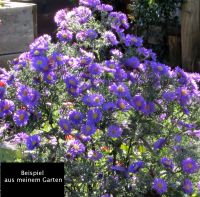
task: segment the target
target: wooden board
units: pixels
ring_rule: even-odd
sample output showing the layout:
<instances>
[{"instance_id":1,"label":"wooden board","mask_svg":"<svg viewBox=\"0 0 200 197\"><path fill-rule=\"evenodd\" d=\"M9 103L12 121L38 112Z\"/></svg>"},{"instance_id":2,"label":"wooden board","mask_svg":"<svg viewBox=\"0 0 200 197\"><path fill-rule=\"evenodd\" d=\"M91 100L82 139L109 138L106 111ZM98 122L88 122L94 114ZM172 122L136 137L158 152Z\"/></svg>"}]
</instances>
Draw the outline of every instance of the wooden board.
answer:
<instances>
[{"instance_id":1,"label":"wooden board","mask_svg":"<svg viewBox=\"0 0 200 197\"><path fill-rule=\"evenodd\" d=\"M0 68L4 68L8 69L8 61L13 60L13 59L18 57L20 54L21 53L15 53L17 54L4 55L0 55Z\"/></svg>"},{"instance_id":2,"label":"wooden board","mask_svg":"<svg viewBox=\"0 0 200 197\"><path fill-rule=\"evenodd\" d=\"M181 34L182 54L182 65L184 69L188 71L192 71L196 70L195 67L200 56L200 0L186 0L182 7L181 18Z\"/></svg>"},{"instance_id":3,"label":"wooden board","mask_svg":"<svg viewBox=\"0 0 200 197\"><path fill-rule=\"evenodd\" d=\"M9 5L11 7L6 7L0 8L0 16L1 20L0 33L0 55L3 54L10 54L14 53L23 52L27 50L29 45L34 39L36 35L37 30L36 15L36 4L10 2Z\"/></svg>"}]
</instances>

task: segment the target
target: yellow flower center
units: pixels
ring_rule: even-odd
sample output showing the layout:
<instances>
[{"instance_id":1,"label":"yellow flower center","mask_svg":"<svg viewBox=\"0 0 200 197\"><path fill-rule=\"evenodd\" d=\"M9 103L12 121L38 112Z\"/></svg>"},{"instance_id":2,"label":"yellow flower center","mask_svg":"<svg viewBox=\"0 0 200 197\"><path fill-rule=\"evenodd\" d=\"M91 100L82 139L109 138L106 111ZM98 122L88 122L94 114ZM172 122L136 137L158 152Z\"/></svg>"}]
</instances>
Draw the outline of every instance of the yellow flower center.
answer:
<instances>
[{"instance_id":1,"label":"yellow flower center","mask_svg":"<svg viewBox=\"0 0 200 197\"><path fill-rule=\"evenodd\" d=\"M86 131L88 131L88 133L91 129L91 127L90 126L86 126Z\"/></svg>"},{"instance_id":2,"label":"yellow flower center","mask_svg":"<svg viewBox=\"0 0 200 197\"><path fill-rule=\"evenodd\" d=\"M77 120L81 117L79 115L75 115L74 118L75 119Z\"/></svg>"},{"instance_id":3,"label":"yellow flower center","mask_svg":"<svg viewBox=\"0 0 200 197\"><path fill-rule=\"evenodd\" d=\"M186 89L182 89L181 92L181 94L185 96L185 95L189 94L188 93Z\"/></svg>"},{"instance_id":4,"label":"yellow flower center","mask_svg":"<svg viewBox=\"0 0 200 197\"><path fill-rule=\"evenodd\" d=\"M124 87L120 86L118 86L117 90L120 92L124 92L124 90L125 92Z\"/></svg>"},{"instance_id":5,"label":"yellow flower center","mask_svg":"<svg viewBox=\"0 0 200 197\"><path fill-rule=\"evenodd\" d=\"M59 61L61 61L61 57L60 56L56 56L56 59Z\"/></svg>"},{"instance_id":6,"label":"yellow flower center","mask_svg":"<svg viewBox=\"0 0 200 197\"><path fill-rule=\"evenodd\" d=\"M69 80L69 82L71 85L75 85L75 81L73 80Z\"/></svg>"},{"instance_id":7,"label":"yellow flower center","mask_svg":"<svg viewBox=\"0 0 200 197\"><path fill-rule=\"evenodd\" d=\"M26 90L23 91L23 96L27 96L28 95L28 91Z\"/></svg>"},{"instance_id":8,"label":"yellow flower center","mask_svg":"<svg viewBox=\"0 0 200 197\"><path fill-rule=\"evenodd\" d=\"M37 65L42 65L42 61L40 60L38 60L37 63Z\"/></svg>"},{"instance_id":9,"label":"yellow flower center","mask_svg":"<svg viewBox=\"0 0 200 197\"><path fill-rule=\"evenodd\" d=\"M63 127L66 131L68 128L69 127L65 124L64 123Z\"/></svg>"},{"instance_id":10,"label":"yellow flower center","mask_svg":"<svg viewBox=\"0 0 200 197\"><path fill-rule=\"evenodd\" d=\"M73 147L75 150L79 150L79 145L75 144L74 143Z\"/></svg>"},{"instance_id":11,"label":"yellow flower center","mask_svg":"<svg viewBox=\"0 0 200 197\"><path fill-rule=\"evenodd\" d=\"M126 107L124 103L120 103L119 105L121 109L125 109Z\"/></svg>"},{"instance_id":12,"label":"yellow flower center","mask_svg":"<svg viewBox=\"0 0 200 197\"><path fill-rule=\"evenodd\" d=\"M9 110L10 109L10 105L6 104L4 107L4 110Z\"/></svg>"},{"instance_id":13,"label":"yellow flower center","mask_svg":"<svg viewBox=\"0 0 200 197\"><path fill-rule=\"evenodd\" d=\"M115 67L115 65L114 64L110 64L110 68L114 69Z\"/></svg>"},{"instance_id":14,"label":"yellow flower center","mask_svg":"<svg viewBox=\"0 0 200 197\"><path fill-rule=\"evenodd\" d=\"M96 103L100 102L100 98L99 97L95 97L94 100Z\"/></svg>"},{"instance_id":15,"label":"yellow flower center","mask_svg":"<svg viewBox=\"0 0 200 197\"><path fill-rule=\"evenodd\" d=\"M136 104L139 108L140 107L142 106L142 103L139 101L137 101Z\"/></svg>"},{"instance_id":16,"label":"yellow flower center","mask_svg":"<svg viewBox=\"0 0 200 197\"><path fill-rule=\"evenodd\" d=\"M194 166L190 163L188 163L187 167L190 169Z\"/></svg>"},{"instance_id":17,"label":"yellow flower center","mask_svg":"<svg viewBox=\"0 0 200 197\"><path fill-rule=\"evenodd\" d=\"M39 55L39 51L37 50L35 50L34 53L34 55Z\"/></svg>"},{"instance_id":18,"label":"yellow flower center","mask_svg":"<svg viewBox=\"0 0 200 197\"><path fill-rule=\"evenodd\" d=\"M162 189L163 187L162 183L158 183L158 185L157 185L159 189Z\"/></svg>"},{"instance_id":19,"label":"yellow flower center","mask_svg":"<svg viewBox=\"0 0 200 197\"><path fill-rule=\"evenodd\" d=\"M63 34L62 36L63 38L67 38L67 34Z\"/></svg>"},{"instance_id":20,"label":"yellow flower center","mask_svg":"<svg viewBox=\"0 0 200 197\"><path fill-rule=\"evenodd\" d=\"M163 67L161 66L159 66L157 67L159 71L163 71Z\"/></svg>"},{"instance_id":21,"label":"yellow flower center","mask_svg":"<svg viewBox=\"0 0 200 197\"><path fill-rule=\"evenodd\" d=\"M82 59L81 62L82 64L86 64L86 60L84 59Z\"/></svg>"},{"instance_id":22,"label":"yellow flower center","mask_svg":"<svg viewBox=\"0 0 200 197\"><path fill-rule=\"evenodd\" d=\"M19 118L21 121L24 120L24 114L20 114L22 115L19 115Z\"/></svg>"},{"instance_id":23,"label":"yellow flower center","mask_svg":"<svg viewBox=\"0 0 200 197\"><path fill-rule=\"evenodd\" d=\"M36 143L38 142L34 141L32 142L32 146L36 145Z\"/></svg>"},{"instance_id":24,"label":"yellow flower center","mask_svg":"<svg viewBox=\"0 0 200 197\"><path fill-rule=\"evenodd\" d=\"M132 42L137 42L137 38L134 37L130 40L132 40Z\"/></svg>"},{"instance_id":25,"label":"yellow flower center","mask_svg":"<svg viewBox=\"0 0 200 197\"><path fill-rule=\"evenodd\" d=\"M50 75L48 75L47 78L48 80L52 80L52 76Z\"/></svg>"},{"instance_id":26,"label":"yellow flower center","mask_svg":"<svg viewBox=\"0 0 200 197\"><path fill-rule=\"evenodd\" d=\"M70 92L73 93L76 91L74 88L70 88Z\"/></svg>"},{"instance_id":27,"label":"yellow flower center","mask_svg":"<svg viewBox=\"0 0 200 197\"><path fill-rule=\"evenodd\" d=\"M97 119L98 115L97 113L94 113L93 116L94 119Z\"/></svg>"}]
</instances>

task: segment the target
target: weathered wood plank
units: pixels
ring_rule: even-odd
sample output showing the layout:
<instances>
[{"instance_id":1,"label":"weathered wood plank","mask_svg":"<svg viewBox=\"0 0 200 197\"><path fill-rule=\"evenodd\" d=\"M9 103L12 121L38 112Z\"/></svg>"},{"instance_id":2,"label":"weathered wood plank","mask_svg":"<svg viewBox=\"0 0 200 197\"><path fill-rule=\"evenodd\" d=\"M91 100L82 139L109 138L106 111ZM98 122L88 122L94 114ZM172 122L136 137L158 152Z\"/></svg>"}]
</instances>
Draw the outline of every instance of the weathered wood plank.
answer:
<instances>
[{"instance_id":1,"label":"weathered wood plank","mask_svg":"<svg viewBox=\"0 0 200 197\"><path fill-rule=\"evenodd\" d=\"M172 36L168 36L168 40L169 52L169 60L170 66L174 67L176 66L180 66L181 64L181 40L180 36L176 35L178 36L173 35Z\"/></svg>"},{"instance_id":2,"label":"weathered wood plank","mask_svg":"<svg viewBox=\"0 0 200 197\"><path fill-rule=\"evenodd\" d=\"M6 68L7 70L8 66L8 61L11 60L12 60L20 55L20 53L15 53L17 54L4 55L0 55L0 68Z\"/></svg>"},{"instance_id":3,"label":"weathered wood plank","mask_svg":"<svg viewBox=\"0 0 200 197\"><path fill-rule=\"evenodd\" d=\"M36 4L10 2L12 3L7 4L11 6L12 7L6 7L0 8L1 27L0 28L0 54L9 54L14 53L23 52L27 50L30 43L32 42L36 35L36 28L37 30L36 21Z\"/></svg>"},{"instance_id":4,"label":"weathered wood plank","mask_svg":"<svg viewBox=\"0 0 200 197\"><path fill-rule=\"evenodd\" d=\"M181 20L181 34L182 54L182 65L184 69L188 71L192 71L196 70L194 67L196 63L200 56L200 0L186 0L182 7Z\"/></svg>"}]
</instances>

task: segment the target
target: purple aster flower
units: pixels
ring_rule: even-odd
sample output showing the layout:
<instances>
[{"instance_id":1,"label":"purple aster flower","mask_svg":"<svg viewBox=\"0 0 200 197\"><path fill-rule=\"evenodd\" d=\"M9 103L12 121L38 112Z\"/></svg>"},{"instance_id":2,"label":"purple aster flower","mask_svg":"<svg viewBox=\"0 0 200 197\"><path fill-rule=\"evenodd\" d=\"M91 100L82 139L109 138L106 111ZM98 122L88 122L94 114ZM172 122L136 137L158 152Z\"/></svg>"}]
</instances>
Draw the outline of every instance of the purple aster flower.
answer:
<instances>
[{"instance_id":1,"label":"purple aster flower","mask_svg":"<svg viewBox=\"0 0 200 197\"><path fill-rule=\"evenodd\" d=\"M16 111L13 117L13 119L16 125L21 127L27 125L29 119L29 115L27 111L22 109L21 109L17 111Z\"/></svg>"},{"instance_id":2,"label":"purple aster flower","mask_svg":"<svg viewBox=\"0 0 200 197\"><path fill-rule=\"evenodd\" d=\"M31 50L36 49L41 49L45 51L46 50L48 50L50 42L51 42L51 37L49 35L45 34L41 36L36 39L35 39L33 43L31 43L30 48Z\"/></svg>"},{"instance_id":3,"label":"purple aster flower","mask_svg":"<svg viewBox=\"0 0 200 197\"><path fill-rule=\"evenodd\" d=\"M106 62L105 60L105 66L109 68L110 69L112 69L109 71L114 72L116 71L114 70L120 67L120 65L118 61L111 60L107 60Z\"/></svg>"},{"instance_id":4,"label":"purple aster flower","mask_svg":"<svg viewBox=\"0 0 200 197\"><path fill-rule=\"evenodd\" d=\"M129 58L128 58L125 63L128 67L137 69L138 67L139 69L140 63L140 62L138 58L134 56Z\"/></svg>"},{"instance_id":5,"label":"purple aster flower","mask_svg":"<svg viewBox=\"0 0 200 197\"><path fill-rule=\"evenodd\" d=\"M200 193L200 180L197 184L198 193Z\"/></svg>"},{"instance_id":6,"label":"purple aster flower","mask_svg":"<svg viewBox=\"0 0 200 197\"><path fill-rule=\"evenodd\" d=\"M102 66L101 65L97 63L92 63L94 64L90 64L88 68L89 73L93 75L100 75L102 72Z\"/></svg>"},{"instance_id":7,"label":"purple aster flower","mask_svg":"<svg viewBox=\"0 0 200 197\"><path fill-rule=\"evenodd\" d=\"M45 50L44 49L40 49L34 48L35 49L30 49L30 55L31 57L40 56L45 56ZM23 64L22 67L25 67L26 61L21 61L18 63Z\"/></svg>"},{"instance_id":8,"label":"purple aster flower","mask_svg":"<svg viewBox=\"0 0 200 197\"><path fill-rule=\"evenodd\" d=\"M110 52L111 55L118 59L122 58L123 56L123 54L120 50L116 49L111 49Z\"/></svg>"},{"instance_id":9,"label":"purple aster flower","mask_svg":"<svg viewBox=\"0 0 200 197\"><path fill-rule=\"evenodd\" d=\"M110 125L108 128L108 136L114 138L119 138L122 134L122 130L123 132L122 128L115 124L114 125Z\"/></svg>"},{"instance_id":10,"label":"purple aster flower","mask_svg":"<svg viewBox=\"0 0 200 197\"><path fill-rule=\"evenodd\" d=\"M40 57L35 57L31 59L32 61L32 66L36 71L43 72L48 72L50 69L48 62L48 58L44 56L38 56Z\"/></svg>"},{"instance_id":11,"label":"purple aster flower","mask_svg":"<svg viewBox=\"0 0 200 197\"><path fill-rule=\"evenodd\" d=\"M181 87L177 89L176 92L177 98L179 102L182 106L187 105L190 101L191 95L189 90L185 87Z\"/></svg>"},{"instance_id":12,"label":"purple aster flower","mask_svg":"<svg viewBox=\"0 0 200 197\"><path fill-rule=\"evenodd\" d=\"M155 104L152 102L148 102L147 104L146 102L145 108L143 112L145 115L149 115L155 112Z\"/></svg>"},{"instance_id":13,"label":"purple aster flower","mask_svg":"<svg viewBox=\"0 0 200 197\"><path fill-rule=\"evenodd\" d=\"M18 89L17 90L17 97L22 103L28 107L32 108L33 107L37 105L39 101L40 97L40 93L36 90L29 87L25 85L20 85Z\"/></svg>"},{"instance_id":14,"label":"purple aster flower","mask_svg":"<svg viewBox=\"0 0 200 197\"><path fill-rule=\"evenodd\" d=\"M102 113L100 109L96 108L92 109L90 109L87 114L88 116L88 122L95 123L99 123L102 119Z\"/></svg>"},{"instance_id":15,"label":"purple aster flower","mask_svg":"<svg viewBox=\"0 0 200 197\"><path fill-rule=\"evenodd\" d=\"M92 160L97 161L101 159L103 157L102 153L98 152L99 151L90 150L88 153L88 158Z\"/></svg>"},{"instance_id":16,"label":"purple aster flower","mask_svg":"<svg viewBox=\"0 0 200 197\"><path fill-rule=\"evenodd\" d=\"M96 131L97 130L94 124L89 122L87 123L81 127L81 130L82 134L86 135L87 136L93 135Z\"/></svg>"},{"instance_id":17,"label":"purple aster flower","mask_svg":"<svg viewBox=\"0 0 200 197\"><path fill-rule=\"evenodd\" d=\"M130 92L127 86L123 83L121 83L117 85L114 83L110 86L109 85L109 90L114 93L117 97L121 97L130 98Z\"/></svg>"},{"instance_id":18,"label":"purple aster flower","mask_svg":"<svg viewBox=\"0 0 200 197\"><path fill-rule=\"evenodd\" d=\"M156 151L160 149L165 145L166 141L166 139L164 138L159 138L154 144L154 150L156 150Z\"/></svg>"},{"instance_id":19,"label":"purple aster flower","mask_svg":"<svg viewBox=\"0 0 200 197\"><path fill-rule=\"evenodd\" d=\"M44 73L44 74L43 78L45 82L49 84L53 84L57 81L57 77L55 73L53 72L47 72L49 73Z\"/></svg>"},{"instance_id":20,"label":"purple aster flower","mask_svg":"<svg viewBox=\"0 0 200 197\"><path fill-rule=\"evenodd\" d=\"M150 57L150 55L152 51L143 47L141 47L137 48L137 50L138 54L146 58Z\"/></svg>"},{"instance_id":21,"label":"purple aster flower","mask_svg":"<svg viewBox=\"0 0 200 197\"><path fill-rule=\"evenodd\" d=\"M80 124L82 121L83 117L82 113L76 110L72 110L74 111L70 111L69 114L69 120L74 124Z\"/></svg>"},{"instance_id":22,"label":"purple aster flower","mask_svg":"<svg viewBox=\"0 0 200 197\"><path fill-rule=\"evenodd\" d=\"M92 107L97 107L102 105L105 101L104 97L100 94L89 94L91 95L87 95L82 98L84 99L82 99L85 104Z\"/></svg>"},{"instance_id":23,"label":"purple aster flower","mask_svg":"<svg viewBox=\"0 0 200 197\"><path fill-rule=\"evenodd\" d=\"M71 87L67 87L68 94L72 95L74 97L78 97L80 94L80 89L78 87L70 86Z\"/></svg>"},{"instance_id":24,"label":"purple aster flower","mask_svg":"<svg viewBox=\"0 0 200 197\"><path fill-rule=\"evenodd\" d=\"M62 130L63 130L65 134L70 134L71 132L71 125L70 121L69 121L65 119L60 119L59 121L59 125Z\"/></svg>"},{"instance_id":25,"label":"purple aster flower","mask_svg":"<svg viewBox=\"0 0 200 197\"><path fill-rule=\"evenodd\" d=\"M125 167L120 163L115 164L117 165L111 166L111 169L116 171L125 172L126 171L126 167Z\"/></svg>"},{"instance_id":26,"label":"purple aster flower","mask_svg":"<svg viewBox=\"0 0 200 197\"><path fill-rule=\"evenodd\" d=\"M0 103L0 118L3 118L7 116L7 115L11 115L14 111L15 110L15 106L13 102L9 100L5 99L6 100L1 100Z\"/></svg>"},{"instance_id":27,"label":"purple aster flower","mask_svg":"<svg viewBox=\"0 0 200 197\"><path fill-rule=\"evenodd\" d=\"M153 182L153 188L155 191L161 195L166 192L167 192L167 184L164 180L160 178L156 178Z\"/></svg>"},{"instance_id":28,"label":"purple aster flower","mask_svg":"<svg viewBox=\"0 0 200 197\"><path fill-rule=\"evenodd\" d=\"M26 145L28 150L32 150L36 148L40 145L40 140L41 142L40 136L36 135L32 135L34 136L29 136L26 141Z\"/></svg>"},{"instance_id":29,"label":"purple aster flower","mask_svg":"<svg viewBox=\"0 0 200 197\"><path fill-rule=\"evenodd\" d=\"M176 67L175 70L175 72L178 78L179 83L182 85L187 85L189 78L188 74L183 70L179 67Z\"/></svg>"},{"instance_id":30,"label":"purple aster flower","mask_svg":"<svg viewBox=\"0 0 200 197\"><path fill-rule=\"evenodd\" d=\"M83 6L79 6L79 7L73 9L74 13L75 11L75 17L76 15L75 20L76 20L80 23L82 24L88 22L90 19L92 15L92 11L88 8Z\"/></svg>"},{"instance_id":31,"label":"purple aster flower","mask_svg":"<svg viewBox=\"0 0 200 197\"><path fill-rule=\"evenodd\" d=\"M92 62L92 58L88 57L80 57L80 65L83 66L88 65Z\"/></svg>"},{"instance_id":32,"label":"purple aster flower","mask_svg":"<svg viewBox=\"0 0 200 197\"><path fill-rule=\"evenodd\" d=\"M103 36L108 43L112 45L117 45L118 43L117 39L114 33L110 31L106 31Z\"/></svg>"},{"instance_id":33,"label":"purple aster flower","mask_svg":"<svg viewBox=\"0 0 200 197\"><path fill-rule=\"evenodd\" d=\"M167 66L163 64L155 62L151 62L151 66L153 70L154 73L161 75L168 75L170 70L171 69Z\"/></svg>"},{"instance_id":34,"label":"purple aster flower","mask_svg":"<svg viewBox=\"0 0 200 197\"><path fill-rule=\"evenodd\" d=\"M200 138L200 130L189 130L185 132L189 135L192 136L199 138Z\"/></svg>"},{"instance_id":35,"label":"purple aster flower","mask_svg":"<svg viewBox=\"0 0 200 197\"><path fill-rule=\"evenodd\" d=\"M161 163L167 168L171 170L173 170L174 166L174 164L172 160L166 157L162 157L164 158L161 158Z\"/></svg>"},{"instance_id":36,"label":"purple aster flower","mask_svg":"<svg viewBox=\"0 0 200 197\"><path fill-rule=\"evenodd\" d=\"M178 134L175 135L175 139L179 144L182 140L182 136Z\"/></svg>"},{"instance_id":37,"label":"purple aster flower","mask_svg":"<svg viewBox=\"0 0 200 197\"><path fill-rule=\"evenodd\" d=\"M71 31L67 30L60 30L59 32L58 30L57 37L60 41L67 42L72 40L73 38L73 33Z\"/></svg>"},{"instance_id":38,"label":"purple aster flower","mask_svg":"<svg viewBox=\"0 0 200 197\"><path fill-rule=\"evenodd\" d=\"M123 111L126 111L130 109L131 107L129 103L125 100L120 98L121 99L118 99L116 103L118 108Z\"/></svg>"},{"instance_id":39,"label":"purple aster flower","mask_svg":"<svg viewBox=\"0 0 200 197\"><path fill-rule=\"evenodd\" d=\"M133 46L133 45L137 47L141 47L143 43L143 40L139 37L137 37L133 35L127 34L124 40L124 42L127 47L132 46Z\"/></svg>"},{"instance_id":40,"label":"purple aster flower","mask_svg":"<svg viewBox=\"0 0 200 197\"><path fill-rule=\"evenodd\" d=\"M129 25L127 17L124 13L120 12L112 12L110 13L108 18L112 28L116 30L118 32L123 32L125 27L126 30L127 29L129 28Z\"/></svg>"},{"instance_id":41,"label":"purple aster flower","mask_svg":"<svg viewBox=\"0 0 200 197\"><path fill-rule=\"evenodd\" d=\"M81 133L77 133L76 135L77 139L81 140L83 142L88 142L92 139L91 136L88 136Z\"/></svg>"},{"instance_id":42,"label":"purple aster flower","mask_svg":"<svg viewBox=\"0 0 200 197\"><path fill-rule=\"evenodd\" d=\"M131 103L135 110L142 111L146 112L145 111L146 105L146 101L144 99L141 95L135 95L132 99Z\"/></svg>"},{"instance_id":43,"label":"purple aster flower","mask_svg":"<svg viewBox=\"0 0 200 197\"><path fill-rule=\"evenodd\" d=\"M123 81L127 79L127 74L125 70L120 68L117 68L115 74L114 72L115 80L118 81Z\"/></svg>"},{"instance_id":44,"label":"purple aster flower","mask_svg":"<svg viewBox=\"0 0 200 197\"><path fill-rule=\"evenodd\" d=\"M106 102L108 103L104 103L103 106L103 110L106 111L111 111L115 109L116 108L116 104L113 102Z\"/></svg>"},{"instance_id":45,"label":"purple aster flower","mask_svg":"<svg viewBox=\"0 0 200 197\"><path fill-rule=\"evenodd\" d=\"M58 26L59 24L60 26L61 22L65 21L67 15L66 14L66 10L62 9L57 12L56 13L54 17L54 20Z\"/></svg>"},{"instance_id":46,"label":"purple aster flower","mask_svg":"<svg viewBox=\"0 0 200 197\"><path fill-rule=\"evenodd\" d=\"M82 42L86 40L87 36L85 31L81 31L77 33L76 36L76 40L78 41L82 41Z\"/></svg>"},{"instance_id":47,"label":"purple aster flower","mask_svg":"<svg viewBox=\"0 0 200 197\"><path fill-rule=\"evenodd\" d=\"M99 11L111 12L113 10L113 6L112 6L108 4L100 4L102 5L98 5L97 8Z\"/></svg>"},{"instance_id":48,"label":"purple aster flower","mask_svg":"<svg viewBox=\"0 0 200 197\"><path fill-rule=\"evenodd\" d=\"M142 161L138 161L134 163L129 166L129 170L128 171L132 173L136 173L139 172L140 169L144 167L144 162Z\"/></svg>"},{"instance_id":49,"label":"purple aster flower","mask_svg":"<svg viewBox=\"0 0 200 197\"><path fill-rule=\"evenodd\" d=\"M91 7L95 7L101 3L100 0L79 0L79 4L82 5Z\"/></svg>"},{"instance_id":50,"label":"purple aster flower","mask_svg":"<svg viewBox=\"0 0 200 197\"><path fill-rule=\"evenodd\" d=\"M191 158L187 158L183 160L181 164L182 164L182 167L183 171L189 174L193 174L193 173L197 172L199 167L197 162L195 162L197 161Z\"/></svg>"},{"instance_id":51,"label":"purple aster flower","mask_svg":"<svg viewBox=\"0 0 200 197\"><path fill-rule=\"evenodd\" d=\"M175 100L176 98L176 93L174 92L164 92L162 95L162 96L166 102L170 102Z\"/></svg>"},{"instance_id":52,"label":"purple aster flower","mask_svg":"<svg viewBox=\"0 0 200 197\"><path fill-rule=\"evenodd\" d=\"M66 84L66 85L68 88L73 87L77 87L79 83L78 79L74 76L69 76L64 79L64 80Z\"/></svg>"},{"instance_id":53,"label":"purple aster flower","mask_svg":"<svg viewBox=\"0 0 200 197\"><path fill-rule=\"evenodd\" d=\"M93 29L87 29L85 33L86 33L86 37L90 39L96 39L98 36L97 32Z\"/></svg>"},{"instance_id":54,"label":"purple aster flower","mask_svg":"<svg viewBox=\"0 0 200 197\"><path fill-rule=\"evenodd\" d=\"M26 143L27 139L27 138L30 136L25 133L25 132L21 132L19 133L14 135L14 139L11 141L16 144L21 144Z\"/></svg>"},{"instance_id":55,"label":"purple aster flower","mask_svg":"<svg viewBox=\"0 0 200 197\"><path fill-rule=\"evenodd\" d=\"M182 186L183 187L183 191L187 194L189 194L189 195L193 193L193 184L192 183L189 179L185 179Z\"/></svg>"},{"instance_id":56,"label":"purple aster flower","mask_svg":"<svg viewBox=\"0 0 200 197\"><path fill-rule=\"evenodd\" d=\"M63 65L65 62L63 54L62 54L58 52L53 52L53 54L51 56L54 61L57 65Z\"/></svg>"},{"instance_id":57,"label":"purple aster flower","mask_svg":"<svg viewBox=\"0 0 200 197\"><path fill-rule=\"evenodd\" d=\"M71 155L72 159L73 158L76 156L81 154L85 152L85 147L83 143L82 143L78 140L71 140L67 143L68 149L67 153Z\"/></svg>"}]
</instances>

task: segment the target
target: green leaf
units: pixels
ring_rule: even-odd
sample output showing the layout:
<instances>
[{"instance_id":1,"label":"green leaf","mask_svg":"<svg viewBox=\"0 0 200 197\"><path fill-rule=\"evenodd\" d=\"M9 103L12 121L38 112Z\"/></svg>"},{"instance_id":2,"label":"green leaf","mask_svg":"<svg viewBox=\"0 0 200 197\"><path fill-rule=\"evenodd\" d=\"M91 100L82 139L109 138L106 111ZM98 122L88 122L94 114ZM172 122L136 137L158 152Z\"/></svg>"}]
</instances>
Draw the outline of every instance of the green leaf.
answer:
<instances>
[{"instance_id":1,"label":"green leaf","mask_svg":"<svg viewBox=\"0 0 200 197\"><path fill-rule=\"evenodd\" d=\"M145 146L141 145L138 147L138 149L141 154L145 152L146 152L146 150Z\"/></svg>"}]
</instances>

